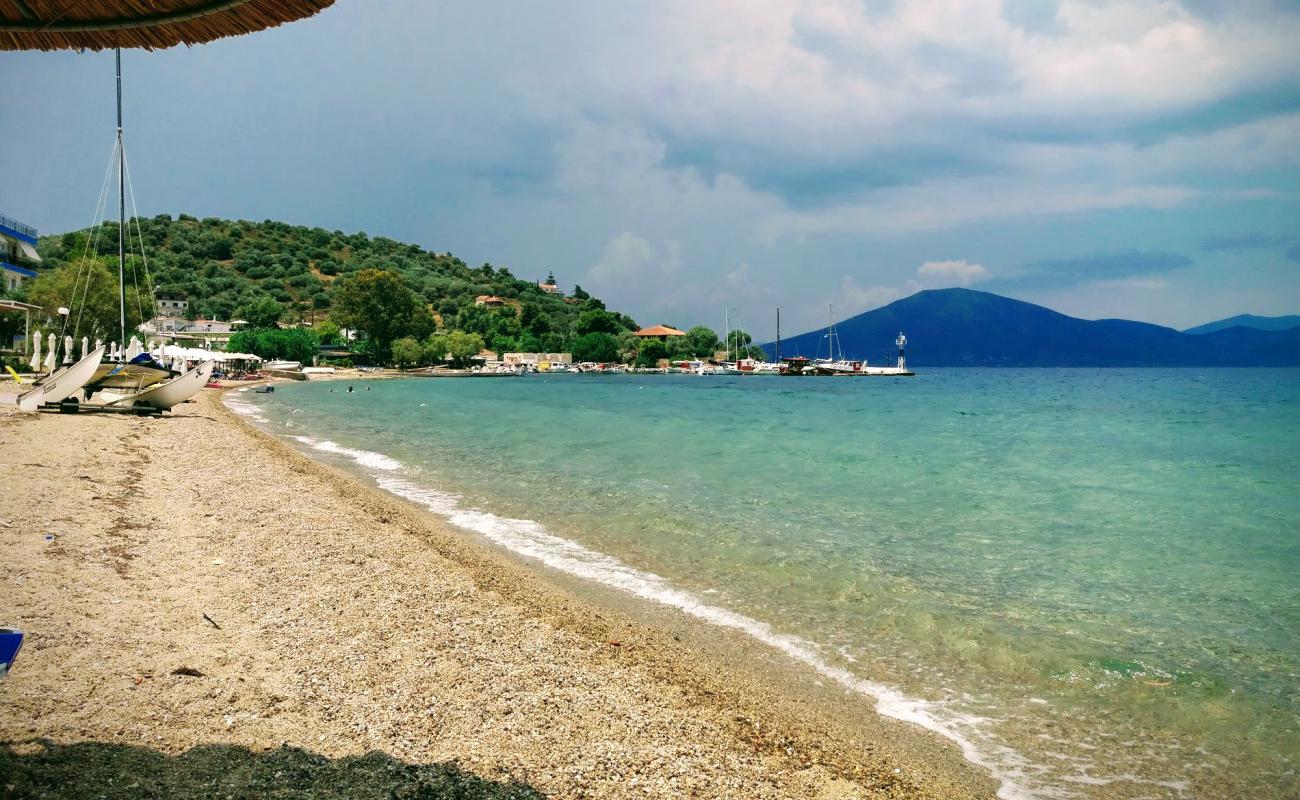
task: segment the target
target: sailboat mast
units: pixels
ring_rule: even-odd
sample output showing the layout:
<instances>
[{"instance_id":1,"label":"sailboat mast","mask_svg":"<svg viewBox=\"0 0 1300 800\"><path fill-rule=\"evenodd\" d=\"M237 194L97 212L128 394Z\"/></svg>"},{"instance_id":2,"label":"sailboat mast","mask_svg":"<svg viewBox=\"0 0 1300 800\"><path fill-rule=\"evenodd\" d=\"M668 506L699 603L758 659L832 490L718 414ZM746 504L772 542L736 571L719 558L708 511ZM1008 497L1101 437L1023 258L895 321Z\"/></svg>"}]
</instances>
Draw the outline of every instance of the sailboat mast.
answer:
<instances>
[{"instance_id":1,"label":"sailboat mast","mask_svg":"<svg viewBox=\"0 0 1300 800\"><path fill-rule=\"evenodd\" d=\"M729 307L724 307L724 334L726 338L726 360L731 362L731 342L729 318Z\"/></svg>"},{"instance_id":2,"label":"sailboat mast","mask_svg":"<svg viewBox=\"0 0 1300 800\"><path fill-rule=\"evenodd\" d=\"M778 306L776 310L776 332L775 355L775 361L780 363L781 359L780 319L780 310Z\"/></svg>"},{"instance_id":3,"label":"sailboat mast","mask_svg":"<svg viewBox=\"0 0 1300 800\"><path fill-rule=\"evenodd\" d=\"M828 343L828 361L835 361L834 352L834 331L832 317L832 306L828 303L828 331L826 336Z\"/></svg>"},{"instance_id":4,"label":"sailboat mast","mask_svg":"<svg viewBox=\"0 0 1300 800\"><path fill-rule=\"evenodd\" d=\"M125 187L122 109L122 85L120 48L115 48L116 68L117 150L118 154L119 182L119 299L121 346L126 347L126 331L125 264Z\"/></svg>"}]
</instances>

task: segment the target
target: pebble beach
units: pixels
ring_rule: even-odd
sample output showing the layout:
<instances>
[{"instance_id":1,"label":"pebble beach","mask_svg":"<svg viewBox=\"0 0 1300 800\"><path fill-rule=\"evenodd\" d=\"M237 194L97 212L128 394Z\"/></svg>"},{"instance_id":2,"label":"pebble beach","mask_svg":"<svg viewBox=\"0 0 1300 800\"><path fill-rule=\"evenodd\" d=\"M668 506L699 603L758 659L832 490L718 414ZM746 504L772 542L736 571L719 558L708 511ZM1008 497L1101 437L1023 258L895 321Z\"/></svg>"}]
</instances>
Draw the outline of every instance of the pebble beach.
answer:
<instances>
[{"instance_id":1,"label":"pebble beach","mask_svg":"<svg viewBox=\"0 0 1300 800\"><path fill-rule=\"evenodd\" d=\"M0 551L8 568L0 598L0 623L25 629L28 641L0 691L0 792L5 797L419 797L992 798L996 785L947 742L915 726L873 715L795 670L767 671L732 660L624 610L597 602L416 507L305 457L234 416L210 389L164 418L6 413L0 416L0 455L10 492L0 520Z\"/></svg>"}]
</instances>

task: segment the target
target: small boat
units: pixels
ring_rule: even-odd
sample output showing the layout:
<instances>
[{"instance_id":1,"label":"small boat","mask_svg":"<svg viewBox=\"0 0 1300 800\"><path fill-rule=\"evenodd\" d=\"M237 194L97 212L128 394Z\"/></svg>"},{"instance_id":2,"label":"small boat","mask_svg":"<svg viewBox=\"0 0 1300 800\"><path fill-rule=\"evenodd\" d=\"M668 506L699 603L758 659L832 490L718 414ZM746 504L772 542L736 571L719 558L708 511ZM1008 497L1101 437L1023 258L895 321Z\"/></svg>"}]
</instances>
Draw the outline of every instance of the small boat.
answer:
<instances>
[{"instance_id":1,"label":"small boat","mask_svg":"<svg viewBox=\"0 0 1300 800\"><path fill-rule=\"evenodd\" d=\"M139 346L139 342L133 336L127 350L120 358L116 356L102 360L91 379L86 383L87 395L101 389L137 391L177 376L179 372L170 369L159 363L148 352L141 352L128 358L131 352Z\"/></svg>"},{"instance_id":2,"label":"small boat","mask_svg":"<svg viewBox=\"0 0 1300 800\"><path fill-rule=\"evenodd\" d=\"M105 350L105 346L101 346L74 364L52 374L32 389L18 398L20 410L33 411L43 405L60 403L80 391L95 373Z\"/></svg>"},{"instance_id":3,"label":"small boat","mask_svg":"<svg viewBox=\"0 0 1300 800\"><path fill-rule=\"evenodd\" d=\"M188 400L206 385L215 366L215 361L208 360L176 378L149 388L106 403L105 406L111 408L130 408L137 411L158 412L168 410L177 405Z\"/></svg>"},{"instance_id":4,"label":"small boat","mask_svg":"<svg viewBox=\"0 0 1300 800\"><path fill-rule=\"evenodd\" d=\"M820 359L812 363L817 375L830 376L863 374L864 362L855 360L840 358L835 360L825 359Z\"/></svg>"},{"instance_id":5,"label":"small boat","mask_svg":"<svg viewBox=\"0 0 1300 800\"><path fill-rule=\"evenodd\" d=\"M269 361L264 364L264 368L270 370L293 371L299 371L302 366L301 362L297 361L279 360L281 361Z\"/></svg>"},{"instance_id":6,"label":"small boat","mask_svg":"<svg viewBox=\"0 0 1300 800\"><path fill-rule=\"evenodd\" d=\"M126 175L121 104L121 68L119 51L117 59L117 76L118 82L116 143L111 157L117 165L119 204L118 235L118 300L120 312L121 348L108 360L101 360L106 348L101 346L64 372L54 383L57 389L45 391L42 399L46 403L66 400L80 390L88 400L98 391L102 402L95 405L79 403L63 404L63 408L74 411L81 408L104 411L133 410L137 413L159 413L189 399L207 384L215 367L215 361L209 360L182 374L158 364L133 335L128 343L126 321L126 233L129 229L125 216L126 200ZM130 392L120 396L118 389ZM75 380L87 372L86 379ZM83 338L83 352L87 340Z\"/></svg>"}]
</instances>

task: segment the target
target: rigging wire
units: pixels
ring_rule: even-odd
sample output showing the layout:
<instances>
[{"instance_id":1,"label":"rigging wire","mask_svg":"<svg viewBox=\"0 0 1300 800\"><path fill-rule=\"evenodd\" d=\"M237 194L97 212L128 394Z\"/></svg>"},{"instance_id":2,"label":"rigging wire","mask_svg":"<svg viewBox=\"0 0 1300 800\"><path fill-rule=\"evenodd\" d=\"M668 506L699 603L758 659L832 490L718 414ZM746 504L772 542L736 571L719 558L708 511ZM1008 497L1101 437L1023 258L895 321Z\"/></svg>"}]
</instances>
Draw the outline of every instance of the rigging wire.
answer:
<instances>
[{"instance_id":1,"label":"rigging wire","mask_svg":"<svg viewBox=\"0 0 1300 800\"><path fill-rule=\"evenodd\" d=\"M94 233L86 235L81 258L77 261L78 267L70 302L77 312L76 320L73 324L73 338L79 333L81 321L89 291L93 273L88 267L91 252L98 253L98 246L102 232L108 194L109 182L117 152L118 142L115 138L110 151L110 158L101 187L90 229ZM84 273L86 279L80 303L76 296ZM67 327L72 318L70 313L64 320L61 338L67 335Z\"/></svg>"},{"instance_id":2,"label":"rigging wire","mask_svg":"<svg viewBox=\"0 0 1300 800\"><path fill-rule=\"evenodd\" d=\"M142 230L139 221L139 214L132 183L129 163L126 158L125 152L123 152L122 160L125 170L125 174L128 196L130 200L132 211L132 220L135 224L136 232L145 279L145 288L151 301L151 307L156 308L156 300L144 245ZM137 307L141 323L146 322L141 299L139 276L133 263L132 268L132 277L135 282ZM128 222L128 234L130 229Z\"/></svg>"}]
</instances>

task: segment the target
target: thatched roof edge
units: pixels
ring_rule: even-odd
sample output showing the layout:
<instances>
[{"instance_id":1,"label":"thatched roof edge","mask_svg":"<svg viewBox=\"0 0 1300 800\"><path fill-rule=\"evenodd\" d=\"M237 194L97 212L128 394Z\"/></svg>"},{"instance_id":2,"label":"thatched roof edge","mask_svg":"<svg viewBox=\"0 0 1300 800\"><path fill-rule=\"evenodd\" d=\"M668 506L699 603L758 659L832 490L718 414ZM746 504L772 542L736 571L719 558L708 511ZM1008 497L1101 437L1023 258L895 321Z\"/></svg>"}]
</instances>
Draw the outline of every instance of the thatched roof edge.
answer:
<instances>
[{"instance_id":1,"label":"thatched roof edge","mask_svg":"<svg viewBox=\"0 0 1300 800\"><path fill-rule=\"evenodd\" d=\"M122 0L0 0L0 50L110 49L115 47L157 49L183 44L192 45L253 32L311 16L333 4L334 0L152 0L145 11L139 10L147 4Z\"/></svg>"}]
</instances>

